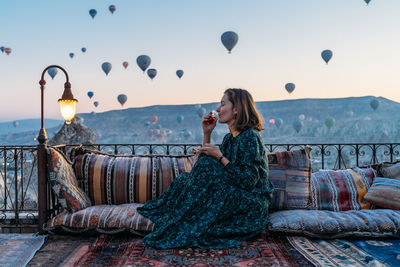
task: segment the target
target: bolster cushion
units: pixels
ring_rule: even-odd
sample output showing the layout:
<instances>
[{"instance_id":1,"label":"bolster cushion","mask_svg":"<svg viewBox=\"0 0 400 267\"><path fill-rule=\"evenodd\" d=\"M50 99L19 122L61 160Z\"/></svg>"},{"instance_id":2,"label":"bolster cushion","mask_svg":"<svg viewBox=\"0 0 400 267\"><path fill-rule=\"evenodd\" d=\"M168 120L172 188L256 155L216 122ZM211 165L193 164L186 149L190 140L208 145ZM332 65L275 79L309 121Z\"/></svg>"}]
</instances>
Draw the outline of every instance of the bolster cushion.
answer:
<instances>
[{"instance_id":1,"label":"bolster cushion","mask_svg":"<svg viewBox=\"0 0 400 267\"><path fill-rule=\"evenodd\" d=\"M87 194L94 205L101 205L105 204L114 205L129 203L144 203L149 200L153 200L160 196L168 187L174 179L184 172L190 172L193 164L193 156L160 156L156 155L146 156L124 155L113 155L95 151L87 152L75 156L73 166L77 178L80 183L83 190Z\"/></svg>"}]
</instances>

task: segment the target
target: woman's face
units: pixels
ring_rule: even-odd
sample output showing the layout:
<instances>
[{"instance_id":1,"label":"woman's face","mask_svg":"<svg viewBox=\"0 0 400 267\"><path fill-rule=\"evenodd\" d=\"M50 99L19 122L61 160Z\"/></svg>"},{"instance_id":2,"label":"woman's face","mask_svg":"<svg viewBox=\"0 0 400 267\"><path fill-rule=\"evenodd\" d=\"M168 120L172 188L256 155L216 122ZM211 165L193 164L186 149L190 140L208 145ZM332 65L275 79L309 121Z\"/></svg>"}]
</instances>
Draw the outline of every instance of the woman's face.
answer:
<instances>
[{"instance_id":1,"label":"woman's face","mask_svg":"<svg viewBox=\"0 0 400 267\"><path fill-rule=\"evenodd\" d=\"M221 100L220 104L216 110L218 113L219 119L219 123L227 123L228 125L232 123L235 119L235 115L237 112L235 108L233 108L233 105L231 101L230 103L228 96L225 94L224 94Z\"/></svg>"}]
</instances>

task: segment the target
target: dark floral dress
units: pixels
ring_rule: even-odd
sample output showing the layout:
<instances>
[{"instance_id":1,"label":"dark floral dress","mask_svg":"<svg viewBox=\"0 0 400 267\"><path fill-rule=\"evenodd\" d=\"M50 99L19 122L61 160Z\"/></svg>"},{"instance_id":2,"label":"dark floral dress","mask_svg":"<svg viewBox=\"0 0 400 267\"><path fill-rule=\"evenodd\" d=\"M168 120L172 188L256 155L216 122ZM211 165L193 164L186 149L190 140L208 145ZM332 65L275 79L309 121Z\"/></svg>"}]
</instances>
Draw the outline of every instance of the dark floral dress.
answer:
<instances>
[{"instance_id":1,"label":"dark floral dress","mask_svg":"<svg viewBox=\"0 0 400 267\"><path fill-rule=\"evenodd\" d=\"M267 227L268 219L268 209L271 198L272 186L268 178L268 163L267 154L261 137L258 131L253 129L247 129L234 138L230 133L225 136L220 148L224 156L228 158L230 162L225 166L213 157L201 153L191 172L183 173L173 181L169 187L158 199L149 201L143 206L138 208L138 212L155 223L153 231L144 237L143 243L152 247L160 249L191 247L197 247L205 249L213 249L238 247L243 241L255 236Z\"/></svg>"}]
</instances>

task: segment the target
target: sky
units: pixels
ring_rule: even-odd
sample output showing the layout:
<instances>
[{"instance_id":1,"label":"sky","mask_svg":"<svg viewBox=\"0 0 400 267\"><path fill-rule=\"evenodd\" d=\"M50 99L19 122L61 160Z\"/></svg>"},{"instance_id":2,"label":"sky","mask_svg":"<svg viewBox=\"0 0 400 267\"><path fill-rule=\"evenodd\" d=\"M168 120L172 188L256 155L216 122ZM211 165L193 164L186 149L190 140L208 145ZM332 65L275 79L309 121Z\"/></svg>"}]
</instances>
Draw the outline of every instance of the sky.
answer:
<instances>
[{"instance_id":1,"label":"sky","mask_svg":"<svg viewBox=\"0 0 400 267\"><path fill-rule=\"evenodd\" d=\"M77 113L100 112L116 109L157 105L195 104L219 102L225 89L230 87L247 89L256 101L267 101L306 98L332 98L373 95L385 97L400 103L399 69L400 55L400 0L372 0L368 6L361 0L201 0L155 0L151 1L125 0L106 1L100 0L18 0L12 1L0 0L0 46L13 48L9 56L0 53L0 121L9 121L29 118L40 118L40 88L38 83L42 72L48 65L55 64L64 67L69 74L73 94L78 100ZM65 76L59 71L53 81L46 73L45 118L62 119L57 101L62 95ZM156 68L158 73L153 81L137 67L136 58L143 54L150 56L152 61L150 68ZM239 36L239 40L230 55L221 43L220 36L224 31L235 31ZM333 57L327 66L321 57L321 51L326 49L333 50ZM113 68L107 77L101 68L102 62L110 62ZM122 108L117 101L117 94L125 93L129 98ZM288 94L284 87L287 82L296 83L296 88L292 94ZM184 76L179 80L175 73L178 68L184 70ZM98 13L93 20L89 14L89 9L96 9ZM116 11L112 15L107 8L112 4L116 6ZM94 98L88 99L87 91L94 91ZM126 70L122 65L123 61L130 62ZM94 101L100 102L96 109L93 105ZM82 47L88 48L86 53L81 52ZM75 54L74 58L68 57L71 52Z\"/></svg>"}]
</instances>

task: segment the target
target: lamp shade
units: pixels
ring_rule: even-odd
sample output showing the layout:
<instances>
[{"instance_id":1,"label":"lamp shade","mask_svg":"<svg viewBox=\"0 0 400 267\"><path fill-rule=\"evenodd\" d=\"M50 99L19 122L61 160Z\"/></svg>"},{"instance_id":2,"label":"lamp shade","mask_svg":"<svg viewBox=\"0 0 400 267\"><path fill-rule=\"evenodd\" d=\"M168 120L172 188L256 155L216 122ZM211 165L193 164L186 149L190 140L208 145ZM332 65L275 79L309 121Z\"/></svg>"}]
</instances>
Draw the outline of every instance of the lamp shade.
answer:
<instances>
[{"instance_id":1,"label":"lamp shade","mask_svg":"<svg viewBox=\"0 0 400 267\"><path fill-rule=\"evenodd\" d=\"M58 102L60 105L60 109L61 113L67 124L70 124L76 113L76 103L79 102L75 99L59 99Z\"/></svg>"}]
</instances>

